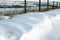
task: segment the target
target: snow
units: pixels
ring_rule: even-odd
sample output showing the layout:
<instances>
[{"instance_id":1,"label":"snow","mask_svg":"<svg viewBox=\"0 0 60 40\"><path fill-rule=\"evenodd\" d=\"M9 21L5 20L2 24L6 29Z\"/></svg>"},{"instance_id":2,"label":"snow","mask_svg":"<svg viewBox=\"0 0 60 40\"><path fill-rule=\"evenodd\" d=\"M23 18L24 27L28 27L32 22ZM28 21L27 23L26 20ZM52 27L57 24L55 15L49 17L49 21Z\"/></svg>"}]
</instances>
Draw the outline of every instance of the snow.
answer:
<instances>
[{"instance_id":1,"label":"snow","mask_svg":"<svg viewBox=\"0 0 60 40\"><path fill-rule=\"evenodd\" d=\"M59 26L60 22L60 9L55 9L57 10L52 10L45 12L28 12L25 14L20 15L16 15L11 19L10 20L8 15L7 17L5 16L1 16L0 19L1 17L0 24L0 33L1 37L0 35L0 40L60 40L60 34L59 29L60 31L60 24Z\"/></svg>"}]
</instances>

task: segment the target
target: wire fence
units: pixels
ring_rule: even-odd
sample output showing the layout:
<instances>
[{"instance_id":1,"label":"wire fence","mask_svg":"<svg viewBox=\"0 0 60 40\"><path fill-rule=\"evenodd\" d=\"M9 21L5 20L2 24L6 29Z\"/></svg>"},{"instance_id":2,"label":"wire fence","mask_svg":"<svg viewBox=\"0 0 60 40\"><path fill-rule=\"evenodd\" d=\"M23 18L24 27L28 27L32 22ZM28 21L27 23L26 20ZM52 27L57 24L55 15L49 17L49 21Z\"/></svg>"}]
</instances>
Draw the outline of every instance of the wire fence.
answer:
<instances>
[{"instance_id":1,"label":"wire fence","mask_svg":"<svg viewBox=\"0 0 60 40\"><path fill-rule=\"evenodd\" d=\"M5 1L4 2L0 2L0 14L7 14L5 15L9 14L7 15L14 14L19 14L29 12L35 12L38 11L36 12L40 11L38 12L42 11L46 11L52 9L60 8L60 2L53 1L51 2L48 0L46 1L48 2L43 2L40 0L39 1L39 2L32 1L28 1L24 0L25 1L17 1L11 2L13 1L9 2Z\"/></svg>"}]
</instances>

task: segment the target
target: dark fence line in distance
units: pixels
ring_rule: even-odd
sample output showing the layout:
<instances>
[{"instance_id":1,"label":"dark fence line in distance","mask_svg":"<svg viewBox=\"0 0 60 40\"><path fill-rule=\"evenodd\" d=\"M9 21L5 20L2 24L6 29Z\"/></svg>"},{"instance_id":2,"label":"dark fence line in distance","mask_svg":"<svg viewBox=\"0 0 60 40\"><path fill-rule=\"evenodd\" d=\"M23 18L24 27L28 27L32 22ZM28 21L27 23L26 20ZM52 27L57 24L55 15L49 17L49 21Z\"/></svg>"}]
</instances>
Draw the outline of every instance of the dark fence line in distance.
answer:
<instances>
[{"instance_id":1,"label":"dark fence line in distance","mask_svg":"<svg viewBox=\"0 0 60 40\"><path fill-rule=\"evenodd\" d=\"M54 5L55 1L53 1L52 9L57 8L59 8L60 6L58 2L57 1L57 6ZM49 0L47 0L47 10L49 10L50 5L49 4ZM41 11L41 0L39 0L39 11ZM26 8L26 0L25 1L25 6ZM27 9L25 8L25 12ZM58 7L58 5L59 5L59 6Z\"/></svg>"},{"instance_id":2,"label":"dark fence line in distance","mask_svg":"<svg viewBox=\"0 0 60 40\"><path fill-rule=\"evenodd\" d=\"M47 0L47 4L43 5L40 3L42 3L41 0L39 0L39 2L38 7L39 7L38 11L40 12L42 10L46 11L47 10L53 9L60 8L60 2L57 2L53 1L53 4L51 6L49 2L51 1ZM24 11L25 13L28 12L27 8L29 7L29 8L34 6L28 6L27 7L27 2L28 1L24 0L24 6L17 5L13 5L9 6L10 5L0 5L0 8L24 8ZM43 9L41 7L43 6L47 6L47 8ZM56 6L55 4L56 3ZM50 7L51 7L51 8L50 9ZM33 10L32 9L32 11L33 11Z\"/></svg>"}]
</instances>

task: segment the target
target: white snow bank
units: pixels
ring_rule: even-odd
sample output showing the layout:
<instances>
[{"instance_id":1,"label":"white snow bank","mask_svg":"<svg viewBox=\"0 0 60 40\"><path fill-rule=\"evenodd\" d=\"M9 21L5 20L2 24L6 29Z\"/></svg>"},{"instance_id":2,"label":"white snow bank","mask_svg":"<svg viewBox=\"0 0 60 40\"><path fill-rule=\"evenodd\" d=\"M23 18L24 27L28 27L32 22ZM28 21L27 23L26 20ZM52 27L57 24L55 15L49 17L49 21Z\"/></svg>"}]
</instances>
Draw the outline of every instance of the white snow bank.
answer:
<instances>
[{"instance_id":1,"label":"white snow bank","mask_svg":"<svg viewBox=\"0 0 60 40\"><path fill-rule=\"evenodd\" d=\"M60 17L59 13L55 13L54 15L49 15L54 17L49 18L51 17L46 17L44 21L40 23L39 22L36 26L35 24L34 27L29 33L23 35L20 40L60 40L60 31L59 33L60 29L60 24L59 26L60 22ZM52 13L51 12L51 14L52 14ZM58 23L55 23L56 22Z\"/></svg>"},{"instance_id":2,"label":"white snow bank","mask_svg":"<svg viewBox=\"0 0 60 40\"><path fill-rule=\"evenodd\" d=\"M56 25L56 24L54 24L56 21L55 20L59 20L60 16L56 16L60 14L59 10L60 11L60 9L54 10L53 11L49 11L49 12L34 12L34 13L27 13L27 14L23 14L23 15L17 15L11 19L4 19L0 21L0 34L1 36L0 36L0 40L45 40L45 39L48 40L48 39L46 39L45 37L49 37L50 38L49 35L45 35L51 33L52 36L52 31L54 27L54 25ZM53 37L55 37L54 34ZM55 14L54 13L55 13ZM58 17L59 17L59 18ZM58 19L57 18L58 18ZM58 32L59 33L59 32ZM51 39L52 39L52 38ZM54 39L55 39L55 38Z\"/></svg>"},{"instance_id":3,"label":"white snow bank","mask_svg":"<svg viewBox=\"0 0 60 40\"><path fill-rule=\"evenodd\" d=\"M34 28L28 33L22 36L20 40L43 40L43 38L47 32L49 32L52 27L52 21L47 17L45 17L44 21L40 23L38 23L38 24L33 26Z\"/></svg>"},{"instance_id":4,"label":"white snow bank","mask_svg":"<svg viewBox=\"0 0 60 40\"><path fill-rule=\"evenodd\" d=\"M60 40L60 15L58 15L54 18L53 27L49 33L47 34L46 39L47 40Z\"/></svg>"}]
</instances>

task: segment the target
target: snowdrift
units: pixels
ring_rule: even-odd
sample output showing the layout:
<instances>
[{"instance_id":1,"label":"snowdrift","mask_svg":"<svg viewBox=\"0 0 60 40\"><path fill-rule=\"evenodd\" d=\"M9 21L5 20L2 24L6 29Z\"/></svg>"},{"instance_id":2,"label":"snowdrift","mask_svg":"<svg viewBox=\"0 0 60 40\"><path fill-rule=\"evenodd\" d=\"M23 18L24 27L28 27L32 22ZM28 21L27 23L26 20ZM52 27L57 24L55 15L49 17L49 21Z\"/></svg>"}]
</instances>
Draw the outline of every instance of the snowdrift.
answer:
<instances>
[{"instance_id":1,"label":"snowdrift","mask_svg":"<svg viewBox=\"0 0 60 40\"><path fill-rule=\"evenodd\" d=\"M11 19L6 19L10 17L5 17L5 20L4 18L3 20L4 17L1 17L2 20L0 20L0 33L1 37L0 35L0 40L60 40L60 34L59 29L60 31L60 24L59 26L60 22L60 9L56 9L56 10L45 12L33 12L32 14L32 12L20 15L17 15L15 16Z\"/></svg>"}]
</instances>

